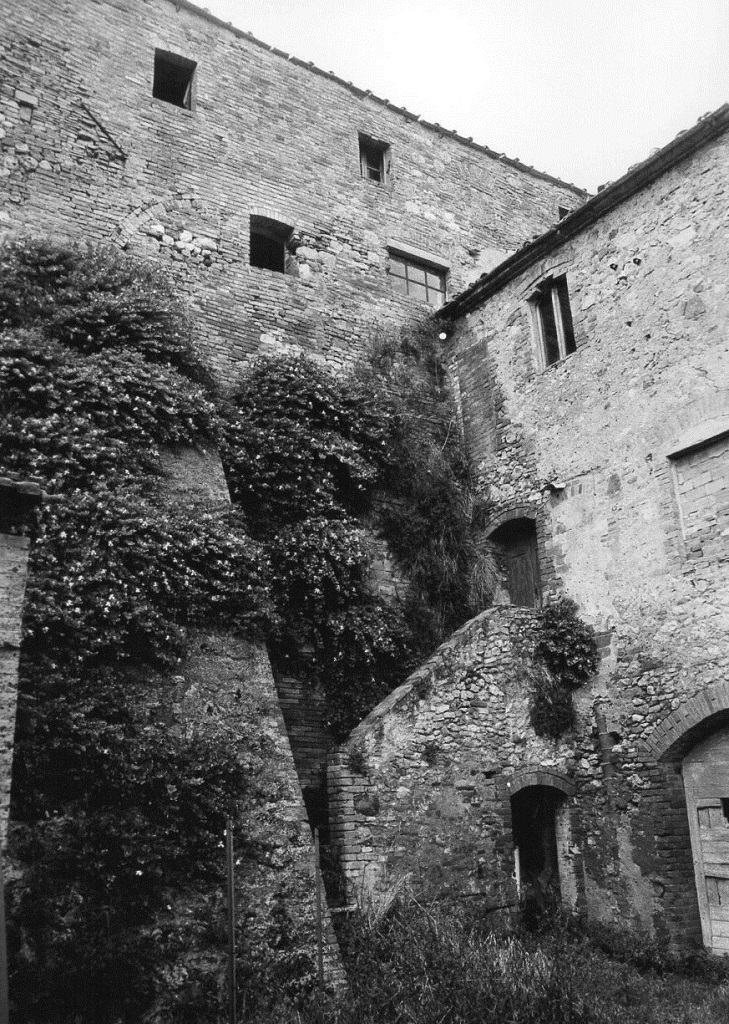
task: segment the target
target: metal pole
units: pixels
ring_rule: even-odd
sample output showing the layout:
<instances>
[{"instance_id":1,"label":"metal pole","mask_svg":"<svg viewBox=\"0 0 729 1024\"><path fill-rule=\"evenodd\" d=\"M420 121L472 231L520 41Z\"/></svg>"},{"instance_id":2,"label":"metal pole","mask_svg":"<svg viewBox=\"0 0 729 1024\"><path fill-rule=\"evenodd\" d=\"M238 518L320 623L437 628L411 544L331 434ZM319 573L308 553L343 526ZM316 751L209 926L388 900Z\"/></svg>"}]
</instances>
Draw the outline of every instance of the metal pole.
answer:
<instances>
[{"instance_id":1,"label":"metal pole","mask_svg":"<svg viewBox=\"0 0 729 1024\"><path fill-rule=\"evenodd\" d=\"M234 862L233 837L233 822L230 817L227 822L226 833L226 854L228 909L229 978L229 1024L237 1024L236 981L236 951L235 918Z\"/></svg>"},{"instance_id":2,"label":"metal pole","mask_svg":"<svg viewBox=\"0 0 729 1024\"><path fill-rule=\"evenodd\" d=\"M324 984L323 951L322 916L322 883L320 865L319 829L315 827L314 832L315 862L315 878L316 898L315 902L316 918L317 940L318 968L318 984L320 993L323 992Z\"/></svg>"}]
</instances>

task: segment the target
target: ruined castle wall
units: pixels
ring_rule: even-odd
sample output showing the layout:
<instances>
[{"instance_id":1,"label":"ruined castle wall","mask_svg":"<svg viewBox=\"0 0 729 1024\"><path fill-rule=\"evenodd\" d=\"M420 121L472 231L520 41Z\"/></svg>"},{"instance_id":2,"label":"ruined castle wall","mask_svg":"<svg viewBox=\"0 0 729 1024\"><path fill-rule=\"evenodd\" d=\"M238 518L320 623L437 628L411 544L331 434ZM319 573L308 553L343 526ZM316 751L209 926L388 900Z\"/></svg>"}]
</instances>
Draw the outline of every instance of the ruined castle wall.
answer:
<instances>
[{"instance_id":1,"label":"ruined castle wall","mask_svg":"<svg viewBox=\"0 0 729 1024\"><path fill-rule=\"evenodd\" d=\"M453 347L466 435L476 463L479 483L494 520L515 506L531 509L541 528L540 571L547 590L567 592L599 631L612 635L612 674L600 694L616 744L614 792L609 794L593 760L594 797L615 799L610 814L584 807L587 902L595 917L634 918L652 934L687 934L696 920L696 893L680 765L657 764L648 742L659 724L709 688L722 687L729 671L729 587L729 472L726 431L729 426L729 218L727 164L729 141L726 135L709 144L507 284L464 321ZM545 368L529 303L540 281L566 273L577 351Z\"/></svg>"},{"instance_id":2,"label":"ruined castle wall","mask_svg":"<svg viewBox=\"0 0 729 1024\"><path fill-rule=\"evenodd\" d=\"M306 65L170 0L65 0L31 0L23 5L0 0L0 51L4 72L0 90L0 233L52 234L117 242L133 252L150 256L172 271L197 314L196 332L207 357L225 381L233 380L237 363L253 352L292 343L324 355L334 366L349 358L373 332L425 314L431 308L414 298L394 293L388 280L388 243L405 244L438 257L450 269L448 287L451 296L530 237L556 221L559 204L572 209L584 199L584 193L498 159ZM249 266L250 215L272 218L293 228L294 239L285 274ZM191 111L152 97L155 48L196 62ZM359 133L390 144L390 180L383 185L360 176Z\"/></svg>"},{"instance_id":3,"label":"ruined castle wall","mask_svg":"<svg viewBox=\"0 0 729 1024\"><path fill-rule=\"evenodd\" d=\"M513 846L511 796L520 784L564 786L564 813L560 815L559 870L562 898L577 910L584 909L581 798L592 798L592 776L584 771L596 745L589 739L586 753L576 756L572 736L560 743L536 736L528 718L533 680L533 610L504 607L486 611L456 632L407 682L382 702L332 756L329 773L333 841L347 885L347 898L353 903L378 905L406 887L425 900L473 901L484 914L514 907L518 900ZM589 730L591 696L588 692L578 698L578 719Z\"/></svg>"}]
</instances>

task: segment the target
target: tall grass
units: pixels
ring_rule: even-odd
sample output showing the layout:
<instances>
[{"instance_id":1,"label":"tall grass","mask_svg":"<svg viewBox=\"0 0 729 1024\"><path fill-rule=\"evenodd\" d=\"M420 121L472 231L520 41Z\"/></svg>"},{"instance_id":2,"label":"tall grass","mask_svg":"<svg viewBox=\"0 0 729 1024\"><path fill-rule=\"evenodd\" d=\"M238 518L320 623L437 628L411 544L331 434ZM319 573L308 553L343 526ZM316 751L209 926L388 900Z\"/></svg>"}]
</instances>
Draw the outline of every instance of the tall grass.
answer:
<instances>
[{"instance_id":1,"label":"tall grass","mask_svg":"<svg viewBox=\"0 0 729 1024\"><path fill-rule=\"evenodd\" d=\"M630 944L619 931L601 930L597 942L583 930L568 922L534 932L494 933L479 915L399 903L378 919L352 921L342 928L340 940L349 975L349 990L337 998L315 999L304 1007L279 1007L264 1023L275 1024L726 1024L729 1019L729 964L701 953L698 957L681 957L644 942Z\"/></svg>"}]
</instances>

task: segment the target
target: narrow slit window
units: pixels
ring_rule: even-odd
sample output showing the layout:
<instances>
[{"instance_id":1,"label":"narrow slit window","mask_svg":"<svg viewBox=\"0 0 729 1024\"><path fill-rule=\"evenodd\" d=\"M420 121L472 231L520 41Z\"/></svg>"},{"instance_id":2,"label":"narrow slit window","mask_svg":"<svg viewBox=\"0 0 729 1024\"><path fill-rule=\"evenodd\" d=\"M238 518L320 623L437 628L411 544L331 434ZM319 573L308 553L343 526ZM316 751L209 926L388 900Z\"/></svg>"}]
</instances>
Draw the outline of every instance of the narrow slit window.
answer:
<instances>
[{"instance_id":1,"label":"narrow slit window","mask_svg":"<svg viewBox=\"0 0 729 1024\"><path fill-rule=\"evenodd\" d=\"M385 183L388 179L390 161L389 152L390 148L387 143L373 139L360 133L359 138L359 145L361 176L366 179L381 183Z\"/></svg>"},{"instance_id":2,"label":"narrow slit window","mask_svg":"<svg viewBox=\"0 0 729 1024\"><path fill-rule=\"evenodd\" d=\"M566 276L551 278L542 283L531 301L534 308L539 338L545 365L550 366L576 351L576 346Z\"/></svg>"},{"instance_id":3,"label":"narrow slit window","mask_svg":"<svg viewBox=\"0 0 729 1024\"><path fill-rule=\"evenodd\" d=\"M155 53L154 68L153 97L188 110L192 109L192 88L196 62L172 53L157 49Z\"/></svg>"}]
</instances>

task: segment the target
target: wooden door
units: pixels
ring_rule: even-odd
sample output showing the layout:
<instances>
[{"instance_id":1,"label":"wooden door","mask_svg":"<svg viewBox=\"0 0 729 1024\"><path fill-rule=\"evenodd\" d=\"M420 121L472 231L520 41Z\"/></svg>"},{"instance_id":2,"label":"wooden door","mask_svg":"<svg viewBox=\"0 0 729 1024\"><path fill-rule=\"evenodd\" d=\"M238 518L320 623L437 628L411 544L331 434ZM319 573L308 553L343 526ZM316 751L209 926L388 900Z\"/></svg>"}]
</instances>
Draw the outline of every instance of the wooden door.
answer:
<instances>
[{"instance_id":1,"label":"wooden door","mask_svg":"<svg viewBox=\"0 0 729 1024\"><path fill-rule=\"evenodd\" d=\"M536 536L527 535L513 539L506 549L507 584L511 603L521 607L534 607L540 604L540 589L537 564L537 553Z\"/></svg>"},{"instance_id":2,"label":"wooden door","mask_svg":"<svg viewBox=\"0 0 729 1024\"><path fill-rule=\"evenodd\" d=\"M729 729L723 729L696 746L684 760L683 773L693 854L694 867L704 944L711 951L729 956Z\"/></svg>"},{"instance_id":3,"label":"wooden door","mask_svg":"<svg viewBox=\"0 0 729 1024\"><path fill-rule=\"evenodd\" d=\"M534 521L526 518L517 518L502 525L491 534L490 538L499 556L510 604L523 607L537 607L541 605L541 587L539 574L536 526Z\"/></svg>"}]
</instances>

